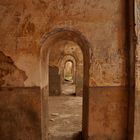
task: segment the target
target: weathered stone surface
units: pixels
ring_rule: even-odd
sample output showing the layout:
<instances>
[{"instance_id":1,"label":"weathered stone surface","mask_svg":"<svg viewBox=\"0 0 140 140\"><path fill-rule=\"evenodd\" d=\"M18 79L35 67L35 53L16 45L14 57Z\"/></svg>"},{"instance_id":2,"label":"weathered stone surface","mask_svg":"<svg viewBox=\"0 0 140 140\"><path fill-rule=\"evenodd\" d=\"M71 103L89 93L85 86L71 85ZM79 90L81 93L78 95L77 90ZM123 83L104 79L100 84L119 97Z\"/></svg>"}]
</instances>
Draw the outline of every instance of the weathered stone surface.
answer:
<instances>
[{"instance_id":1,"label":"weathered stone surface","mask_svg":"<svg viewBox=\"0 0 140 140\"><path fill-rule=\"evenodd\" d=\"M23 88L24 84L24 80L25 81L27 77L24 71L21 70L16 67L13 61L10 57L6 56L5 56L3 52L0 52L0 86L13 86L20 87L22 86Z\"/></svg>"},{"instance_id":2,"label":"weathered stone surface","mask_svg":"<svg viewBox=\"0 0 140 140\"><path fill-rule=\"evenodd\" d=\"M22 70L26 73L28 78L24 81L25 86L40 86L39 69L39 59L40 41L45 34L56 28L65 28L74 29L80 31L87 39L91 45L93 54L91 61L92 61L90 71L90 85L106 86L113 85L125 85L127 82L126 78L127 76L126 69L125 48L128 46L125 46L125 30L124 13L125 1L115 0L108 0L110 1L102 0L97 1L77 0L79 1L72 0L68 1L62 0L58 1L44 0L23 0L19 2L18 0L1 0L0 3L0 44L0 50L4 52L6 56L7 55L11 57L17 67Z\"/></svg>"},{"instance_id":3,"label":"weathered stone surface","mask_svg":"<svg viewBox=\"0 0 140 140\"><path fill-rule=\"evenodd\" d=\"M136 50L135 51L136 55L135 60L136 58L135 67L135 95L134 110L134 138L135 140L139 140L140 136L140 131L139 127L140 123L140 113L139 109L140 105L139 103L140 101L140 2L139 0L135 0L135 21L136 25L135 30L137 38L136 46Z\"/></svg>"},{"instance_id":4,"label":"weathered stone surface","mask_svg":"<svg viewBox=\"0 0 140 140\"><path fill-rule=\"evenodd\" d=\"M41 140L41 106L40 89L38 88L1 88L0 91L0 100L1 98L0 105L0 139L5 140Z\"/></svg>"},{"instance_id":5,"label":"weathered stone surface","mask_svg":"<svg viewBox=\"0 0 140 140\"><path fill-rule=\"evenodd\" d=\"M128 132L127 134L128 128L128 103L128 91L127 87L96 87L90 89L89 102L89 110L90 114L89 115L89 119L88 134L89 140L95 140L93 139L102 140L109 140L107 139L114 140L124 140L128 138Z\"/></svg>"},{"instance_id":6,"label":"weathered stone surface","mask_svg":"<svg viewBox=\"0 0 140 140\"><path fill-rule=\"evenodd\" d=\"M60 90L61 85L59 72L57 71L59 71L57 67L51 66L49 66L49 95L52 96L57 96L61 94L61 88Z\"/></svg>"},{"instance_id":7,"label":"weathered stone surface","mask_svg":"<svg viewBox=\"0 0 140 140\"><path fill-rule=\"evenodd\" d=\"M84 109L83 116L85 124L83 122L83 133L90 139L104 140L105 139L122 140L126 139L127 131L126 132L128 108L127 106L128 102L128 92L122 90L118 90L120 86L126 86L128 83L127 57L128 49L126 42L125 11L125 0L56 0L58 1L49 0L0 0L0 50L6 57L9 56L14 64L13 68L18 68L19 76L15 73L17 79L15 83L8 80L6 83L10 82L11 86L17 86L17 80L19 85L22 85L26 87L31 86L42 86L44 92L43 99L43 115L44 119L43 122L46 129L47 125L46 121L47 117L46 112L47 97L45 93L48 91L48 83L47 79L48 71L44 69L44 75L40 79L40 52L42 45L41 44L47 35L53 30L58 28L71 30L76 32L76 35L70 32L64 33L60 33L61 35L56 36L56 44L60 40L69 40L83 45L82 47L90 50L90 55L83 52L85 59L89 57L91 58L85 62L90 61L90 67L86 63L84 74L86 74L87 78L84 79ZM26 98L31 101L22 102L15 106L17 99L10 97L15 100L8 105L11 106L18 107L21 105L26 105L24 102L31 104L35 102L31 98L35 97L33 95L29 98L30 93L23 97L20 93L15 97L21 98L25 100ZM18 138L22 135L16 137L10 133L5 133L2 128L1 135L4 137L10 137L14 139ZM40 137L40 132L38 133L31 133L33 140L35 136L38 140ZM100 90L95 93L93 86L103 87L101 91ZM9 96L3 95L7 97L2 103L2 108L4 108L7 100ZM21 131L26 140L27 139L28 131ZM115 87L106 93L105 86ZM26 81L19 70L19 69L25 73L27 77ZM48 64L45 60L41 67L45 68ZM139 89L139 75L137 77L137 89ZM44 136L48 136L45 128L43 131ZM46 46L46 48L53 47L54 44L47 43L51 46ZM19 122L23 119L19 119L18 123L19 127L17 128L22 128ZM136 133L140 132L138 126L136 126ZM137 120L139 117L139 112L137 107ZM14 125L10 123L12 128L15 129L15 123ZM33 105L26 107L26 106L23 107L25 110ZM138 134L134 139L138 140L139 136ZM8 79L12 79L12 75L9 75ZM80 33L80 38L77 37L77 33ZM94 90L89 91L89 86ZM7 122L2 122L4 127ZM36 126L31 127L36 131ZM47 53L43 59L47 59ZM86 40L89 43L82 43ZM36 114L40 110L35 110ZM28 116L24 121L28 121ZM82 36L85 40L81 41ZM137 68L137 74L140 69ZM89 78L88 75L88 71L90 71ZM114 106L113 110L110 106ZM32 112L35 108L31 108ZM140 102L138 99L136 103ZM13 130L10 128L6 130ZM55 50L53 55L55 56ZM11 111L13 117L13 112ZM15 131L14 133L18 135ZM34 120L34 118L30 121Z\"/></svg>"}]
</instances>

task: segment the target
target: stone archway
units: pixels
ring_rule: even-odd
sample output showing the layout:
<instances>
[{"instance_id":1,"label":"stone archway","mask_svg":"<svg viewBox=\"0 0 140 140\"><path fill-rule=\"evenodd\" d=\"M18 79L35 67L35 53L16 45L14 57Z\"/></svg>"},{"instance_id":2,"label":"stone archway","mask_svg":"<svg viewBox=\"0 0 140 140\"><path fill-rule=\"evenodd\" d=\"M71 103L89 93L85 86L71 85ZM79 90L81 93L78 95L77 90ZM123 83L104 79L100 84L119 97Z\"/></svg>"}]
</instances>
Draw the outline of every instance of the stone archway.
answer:
<instances>
[{"instance_id":1,"label":"stone archway","mask_svg":"<svg viewBox=\"0 0 140 140\"><path fill-rule=\"evenodd\" d=\"M59 71L60 75L61 79L60 77L61 81L62 81L63 81L64 69L65 64L67 61L71 61L73 63L74 69L73 67L74 73L73 71L74 75L74 82L76 86L75 92L77 96L82 96L83 90L83 57L81 62L76 56L75 56L68 54L66 55L62 58L61 59L59 63L60 67ZM61 83L62 86L62 82Z\"/></svg>"},{"instance_id":2,"label":"stone archway","mask_svg":"<svg viewBox=\"0 0 140 140\"><path fill-rule=\"evenodd\" d=\"M53 47L54 43L58 42L56 41L65 40L72 41L78 45L81 49L83 53L84 72L83 94L83 122L82 131L83 137L87 138L88 128L88 107L89 101L88 103L89 93L88 95L89 89L89 77L90 59L90 54L89 50L90 46L88 42L85 38L80 32L72 30L66 29L58 29L51 32L43 37L41 43L42 45L40 54L41 56L40 69L41 67L41 79L42 103L42 128L43 140L46 140L47 138L47 132L48 122L47 118L48 114L47 106L48 96L49 90L48 71L49 55L51 47Z\"/></svg>"},{"instance_id":3,"label":"stone archway","mask_svg":"<svg viewBox=\"0 0 140 140\"><path fill-rule=\"evenodd\" d=\"M63 81L64 77L63 79L64 71L64 70L66 62L71 61L73 64L74 80L75 83L76 73L77 61L78 61L74 56L67 54L69 55L66 55L62 58L61 59L59 63L60 66L59 71L59 72L61 76L61 81Z\"/></svg>"},{"instance_id":4,"label":"stone archway","mask_svg":"<svg viewBox=\"0 0 140 140\"><path fill-rule=\"evenodd\" d=\"M68 84L69 86L70 84L72 88L72 92L71 90L68 94L69 94L73 93L71 92L76 93L76 86L75 88L76 84L76 78L77 70L76 72L77 64L77 60L71 55L64 55L66 56L62 57L59 63L60 68L59 66L59 68L60 80L61 78L60 82L61 80L60 85L61 89L62 93L61 91L62 94L66 94L65 91L65 87L68 87ZM68 63L71 62L72 66L72 70L71 68L72 72L72 78L71 85L70 83L70 81L68 82L67 80L67 83L65 78L66 74L66 71L65 73L66 68L66 64Z\"/></svg>"},{"instance_id":5,"label":"stone archway","mask_svg":"<svg viewBox=\"0 0 140 140\"><path fill-rule=\"evenodd\" d=\"M64 66L63 75L62 74L63 79L62 82L66 81L67 80L69 82L75 83L75 68L76 68L73 61L69 60L65 62Z\"/></svg>"}]
</instances>

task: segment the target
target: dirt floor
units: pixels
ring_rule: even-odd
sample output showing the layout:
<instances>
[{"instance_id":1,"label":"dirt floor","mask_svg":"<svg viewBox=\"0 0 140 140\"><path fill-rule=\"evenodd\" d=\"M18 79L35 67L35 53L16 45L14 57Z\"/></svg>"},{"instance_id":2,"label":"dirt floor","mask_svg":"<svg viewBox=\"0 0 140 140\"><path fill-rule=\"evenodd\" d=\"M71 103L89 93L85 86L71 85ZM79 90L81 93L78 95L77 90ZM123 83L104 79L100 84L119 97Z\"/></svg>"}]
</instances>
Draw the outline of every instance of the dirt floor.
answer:
<instances>
[{"instance_id":1,"label":"dirt floor","mask_svg":"<svg viewBox=\"0 0 140 140\"><path fill-rule=\"evenodd\" d=\"M82 125L82 97L71 96L67 96L63 95L65 96L57 96L49 97L49 140L81 140L80 131L81 133Z\"/></svg>"},{"instance_id":2,"label":"dirt floor","mask_svg":"<svg viewBox=\"0 0 140 140\"><path fill-rule=\"evenodd\" d=\"M77 85L69 83L65 83L61 85L62 87L62 94L67 95L71 95L75 94L76 86Z\"/></svg>"}]
</instances>

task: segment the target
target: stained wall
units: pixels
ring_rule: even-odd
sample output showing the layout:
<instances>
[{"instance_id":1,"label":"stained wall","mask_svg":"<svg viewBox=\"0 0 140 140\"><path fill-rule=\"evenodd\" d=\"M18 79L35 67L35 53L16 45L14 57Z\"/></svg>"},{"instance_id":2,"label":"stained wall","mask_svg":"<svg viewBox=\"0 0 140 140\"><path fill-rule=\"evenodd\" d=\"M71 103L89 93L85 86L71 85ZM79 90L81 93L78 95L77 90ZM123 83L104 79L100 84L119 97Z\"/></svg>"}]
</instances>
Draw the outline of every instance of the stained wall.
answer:
<instances>
[{"instance_id":1,"label":"stained wall","mask_svg":"<svg viewBox=\"0 0 140 140\"><path fill-rule=\"evenodd\" d=\"M10 60L9 69L14 68L14 70L8 75L8 79L12 79L13 76L16 82L11 82L8 80L6 75L2 76L2 82L1 86L14 86L29 87L40 86L40 52L41 42L46 34L57 28L66 28L78 31L87 39L90 45L90 66L89 73L90 71L89 83L88 106L88 128L86 134L89 139L95 138L100 140L105 139L122 140L127 137L128 114L127 109L128 111L128 77L129 79L128 70L128 47L126 42L125 9L125 0L93 0L95 1L87 0L68 0L70 1L62 0L57 1L47 0L20 0L22 1L14 0L0 0L0 50L2 53L2 57L6 57ZM14 74L15 70L19 74ZM4 65L1 69L5 69Z\"/></svg>"},{"instance_id":2,"label":"stained wall","mask_svg":"<svg viewBox=\"0 0 140 140\"><path fill-rule=\"evenodd\" d=\"M75 2L74 0L70 0L69 2L63 0L57 1L51 1L47 0L41 1L37 0L37 1L26 0L22 1L14 0L13 1L7 0L2 0L0 3L1 8L0 9L0 23L1 21L0 30L1 28L0 39L1 44L0 50L7 56L11 57L17 67L25 72L28 78L24 82L24 86L39 86L39 59L40 41L43 37L43 35L51 31L56 28L71 28L80 31L88 40L92 47L92 63L90 71L91 75L90 81L91 85L103 86L110 86L108 85L116 86L125 85L126 81L126 64L125 60L126 56L125 51L127 47L125 44L125 1L116 0L114 1L111 0L107 1L106 0L96 1L79 0Z\"/></svg>"}]
</instances>

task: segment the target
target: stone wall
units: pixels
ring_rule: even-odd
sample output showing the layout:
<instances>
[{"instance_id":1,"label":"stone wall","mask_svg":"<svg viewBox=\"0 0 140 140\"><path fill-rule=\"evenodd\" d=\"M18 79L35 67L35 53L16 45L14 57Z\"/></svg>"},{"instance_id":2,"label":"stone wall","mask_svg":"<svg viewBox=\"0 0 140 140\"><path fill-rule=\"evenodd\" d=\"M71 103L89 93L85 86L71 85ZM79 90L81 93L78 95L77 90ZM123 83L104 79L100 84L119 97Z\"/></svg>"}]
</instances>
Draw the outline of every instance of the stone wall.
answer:
<instances>
[{"instance_id":1,"label":"stone wall","mask_svg":"<svg viewBox=\"0 0 140 140\"><path fill-rule=\"evenodd\" d=\"M18 74L9 75L8 79L17 78L18 84L16 82L11 84L11 86L23 86L27 87L40 86L41 81L40 74L40 54L41 44L44 40L45 36L57 28L73 30L77 32L88 41L88 44L83 47L89 47L90 56L86 56L86 52L83 52L85 57L86 58L90 57L89 61L91 66L86 68L88 74L89 70L89 82L87 78L84 85L85 89L84 102L84 110L87 110L83 114L83 116L86 126L83 125L83 130L87 130L84 133L87 139L95 138L101 140L105 139L122 140L126 137L128 128L125 127L128 119L128 108L127 104L128 94L128 90L118 90L121 89L128 89L128 82L129 78L128 69L128 53L129 49L126 38L126 12L125 14L126 6L126 0L93 0L95 1L87 0L68 0L70 1L62 0L57 1L47 0L0 0L0 50L3 55L10 58L10 64ZM110 109L108 106L111 102L114 109ZM64 40L66 36L60 36L64 38L57 38L57 41L61 39ZM48 82L45 87L41 86L47 91ZM2 77L1 80L7 81L6 77ZM73 41L78 42L76 38L73 37ZM109 92L106 92L106 87L110 87L108 88ZM111 122L113 122L114 126L110 126ZM137 128L135 132L139 132L138 126ZM43 68L48 64L44 63ZM95 87L101 90L94 90ZM107 117L103 120L102 116ZM47 102L47 97L45 97L45 101ZM112 103L112 98L113 98L114 103ZM4 82L9 84L10 80L8 82ZM136 110L138 113L138 106ZM136 52L139 52L138 48ZM135 80L139 82L139 79ZM118 109L122 107L122 110ZM136 119L138 119L138 115Z\"/></svg>"},{"instance_id":2,"label":"stone wall","mask_svg":"<svg viewBox=\"0 0 140 140\"><path fill-rule=\"evenodd\" d=\"M49 95L52 96L57 96L61 94L61 90L60 85L61 87L61 82L60 78L59 71L58 67L53 66L49 66Z\"/></svg>"},{"instance_id":3,"label":"stone wall","mask_svg":"<svg viewBox=\"0 0 140 140\"><path fill-rule=\"evenodd\" d=\"M92 140L96 139L97 140L108 140L106 139L115 140L128 140L128 132L127 134L128 128L128 102L129 104L128 97L129 97L128 92L129 89L128 88L120 87L96 87L90 89L91 91L89 97L89 105L90 103L89 112L90 112L89 117L89 127L88 125L89 133L89 140L91 139Z\"/></svg>"},{"instance_id":4,"label":"stone wall","mask_svg":"<svg viewBox=\"0 0 140 140\"><path fill-rule=\"evenodd\" d=\"M5 140L41 140L41 106L40 89L38 88L0 88L0 134L0 139Z\"/></svg>"},{"instance_id":5,"label":"stone wall","mask_svg":"<svg viewBox=\"0 0 140 140\"><path fill-rule=\"evenodd\" d=\"M126 76L127 78L126 67L126 56L125 51L127 47L125 44L125 19L124 15L125 5L125 1L115 0L108 0L110 1L103 0L99 1L79 0L78 1L72 0L68 2L64 0L57 1L43 0L26 0L22 1L14 0L13 1L7 0L1 0L0 5L0 45L0 49L5 55L10 57L14 62L15 66L25 72L27 78L24 82L25 86L40 86L39 70L39 66L40 40L42 39L43 35L51 31L56 28L69 28L77 30L81 32L88 40L92 47L93 54L92 57L92 62L90 72L90 85L104 86L108 86L112 85L115 86L124 85L127 83Z\"/></svg>"},{"instance_id":6,"label":"stone wall","mask_svg":"<svg viewBox=\"0 0 140 140\"><path fill-rule=\"evenodd\" d=\"M24 71L21 70L16 67L12 59L9 57L3 54L5 53L1 52L0 53L0 86L12 87L14 86L19 87L23 87L24 85L24 81L25 81L27 77Z\"/></svg>"},{"instance_id":7,"label":"stone wall","mask_svg":"<svg viewBox=\"0 0 140 140\"><path fill-rule=\"evenodd\" d=\"M135 30L137 39L136 41L135 56L136 54L135 60L136 58L135 69L135 93L134 97L135 95L134 99L135 97L134 108L134 139L137 140L140 138L140 129L139 127L140 123L139 116L140 118L140 113L139 109L140 103L139 104L140 100L140 2L139 0L135 0L135 24L136 22Z\"/></svg>"}]
</instances>

